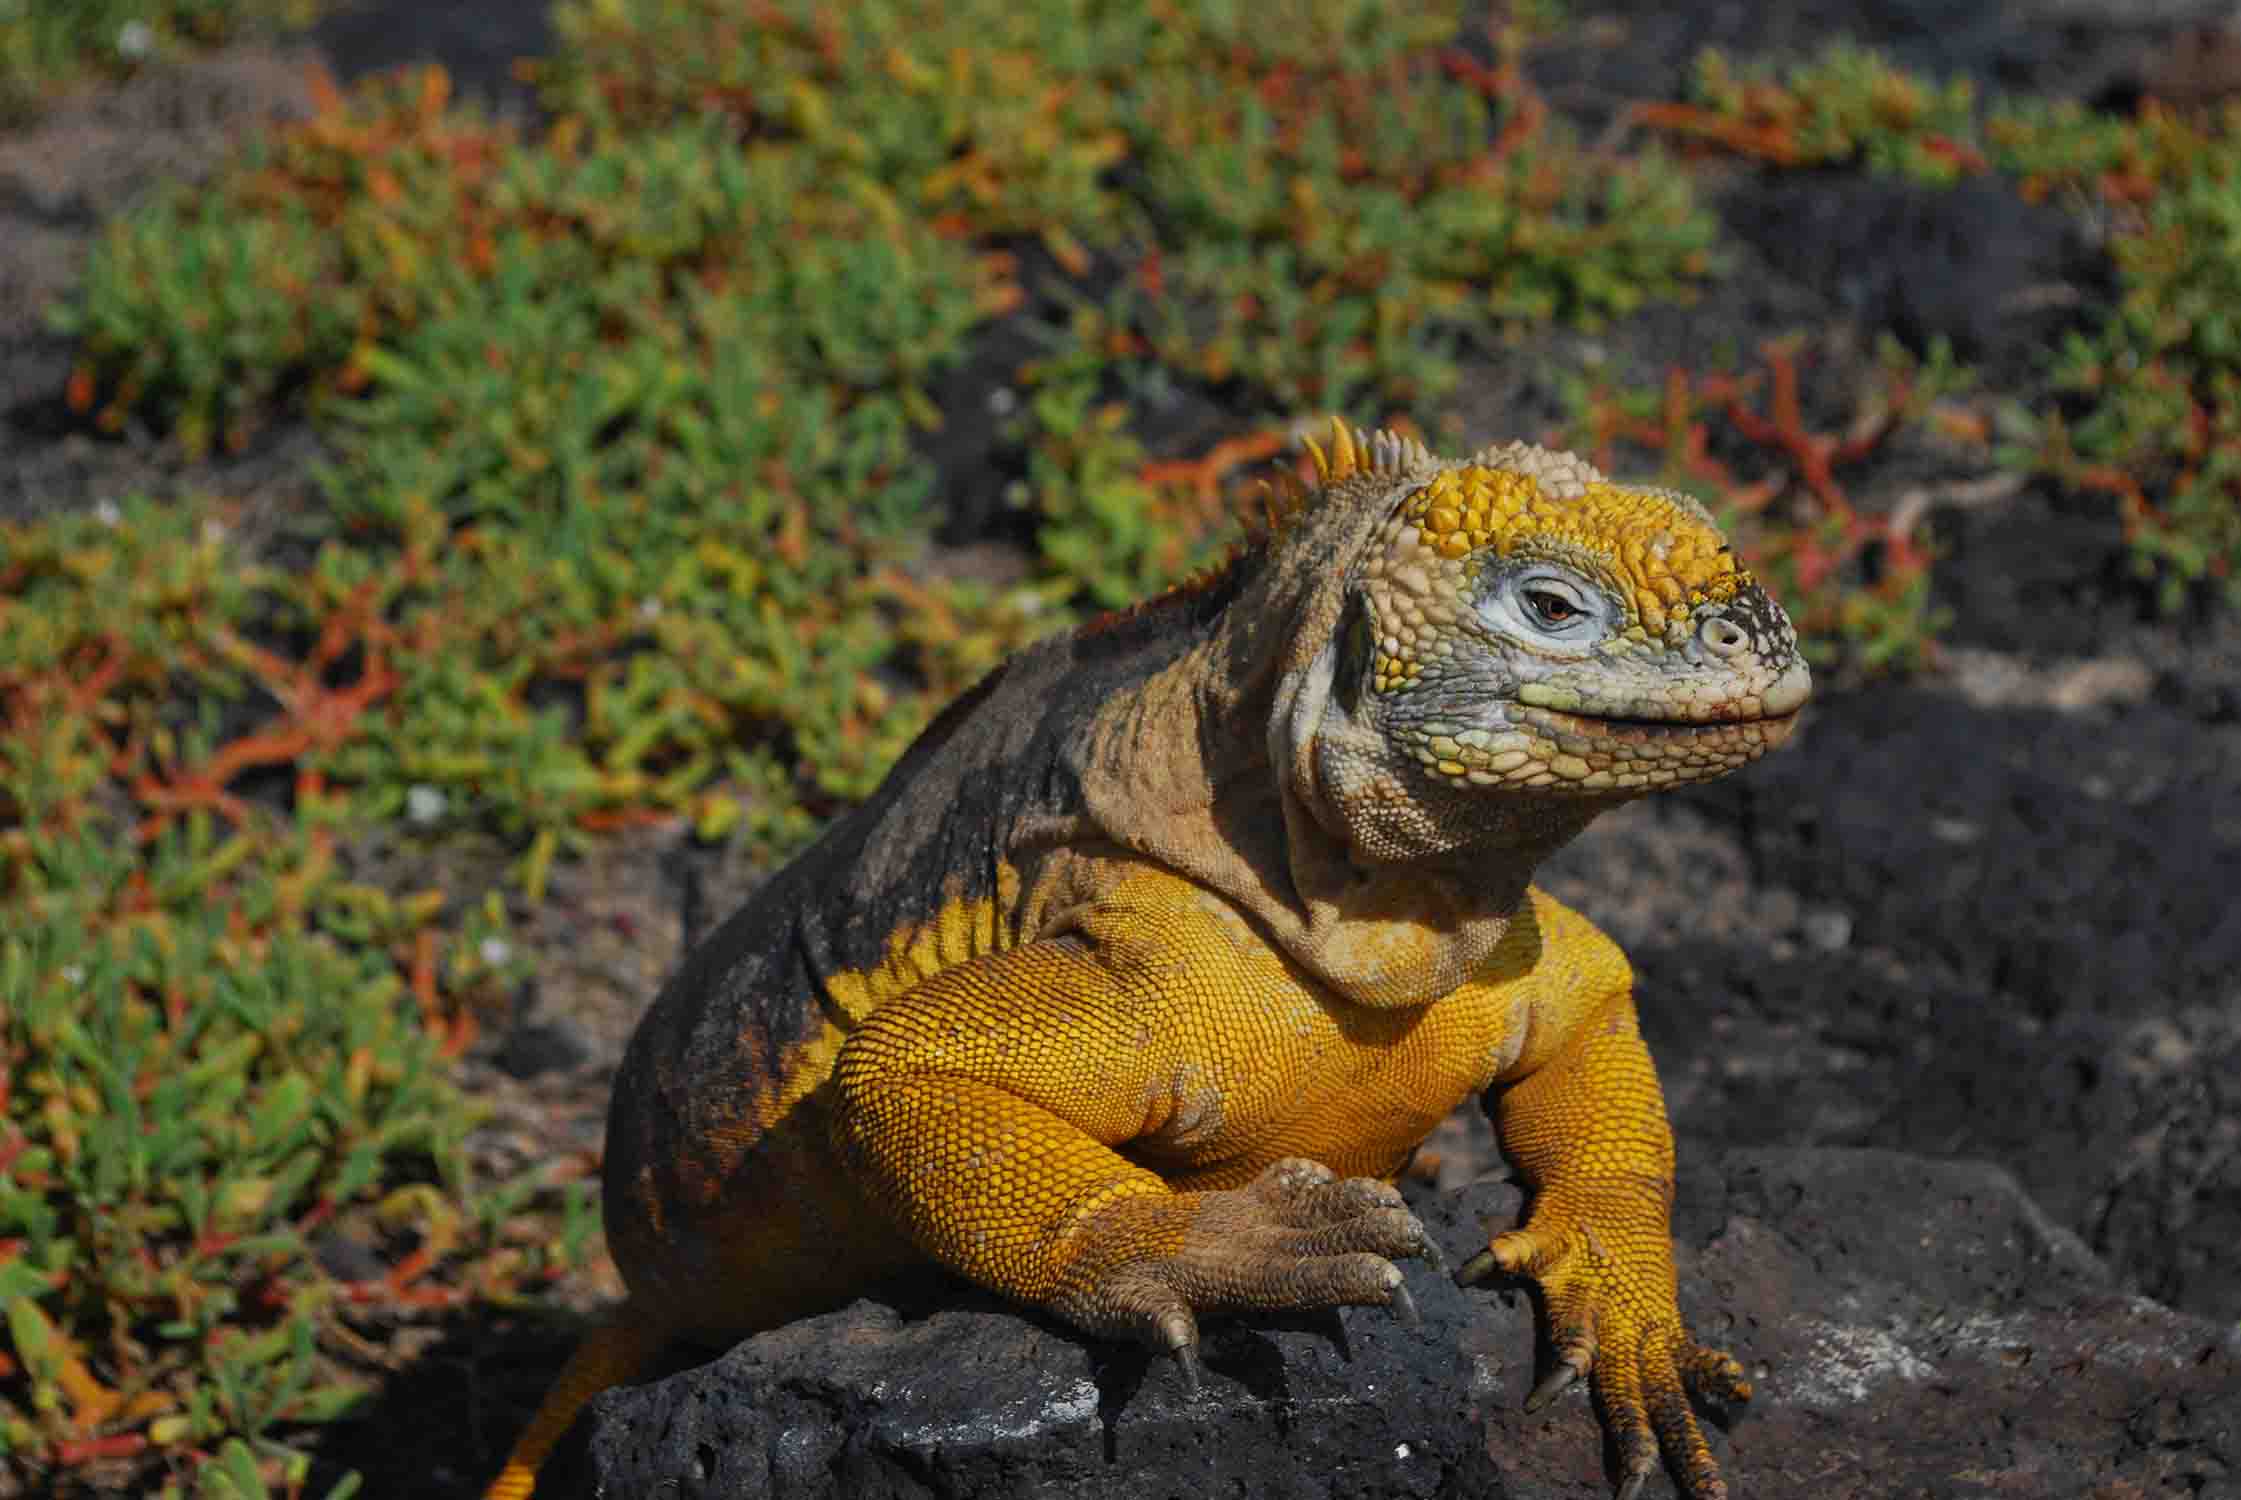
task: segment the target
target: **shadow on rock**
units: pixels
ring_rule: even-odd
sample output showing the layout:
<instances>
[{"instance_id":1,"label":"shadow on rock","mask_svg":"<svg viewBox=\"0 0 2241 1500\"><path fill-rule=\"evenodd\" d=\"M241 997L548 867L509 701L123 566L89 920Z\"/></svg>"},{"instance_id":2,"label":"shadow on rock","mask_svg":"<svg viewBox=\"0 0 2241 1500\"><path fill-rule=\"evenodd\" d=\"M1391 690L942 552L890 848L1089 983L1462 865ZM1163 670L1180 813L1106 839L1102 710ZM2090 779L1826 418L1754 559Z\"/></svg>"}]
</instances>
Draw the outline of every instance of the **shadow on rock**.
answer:
<instances>
[{"instance_id":1,"label":"shadow on rock","mask_svg":"<svg viewBox=\"0 0 2241 1500\"><path fill-rule=\"evenodd\" d=\"M572 1347L573 1332L556 1322L497 1315L478 1309L426 1331L420 1339L398 1334L385 1340L386 1351L401 1362L384 1373L370 1400L347 1421L322 1428L312 1449L313 1469L304 1492L321 1496L353 1470L362 1477L361 1495L412 1495L427 1500L473 1500L494 1472L505 1448Z\"/></svg>"}]
</instances>

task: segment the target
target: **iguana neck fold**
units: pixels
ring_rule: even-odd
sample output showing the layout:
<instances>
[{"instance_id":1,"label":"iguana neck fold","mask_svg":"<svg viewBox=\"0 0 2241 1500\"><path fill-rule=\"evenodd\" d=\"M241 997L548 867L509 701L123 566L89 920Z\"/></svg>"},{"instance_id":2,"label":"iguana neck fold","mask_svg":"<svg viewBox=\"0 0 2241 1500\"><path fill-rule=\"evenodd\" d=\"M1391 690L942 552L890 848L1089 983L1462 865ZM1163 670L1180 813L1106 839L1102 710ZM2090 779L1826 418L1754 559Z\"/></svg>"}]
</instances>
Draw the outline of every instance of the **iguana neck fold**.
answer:
<instances>
[{"instance_id":1,"label":"iguana neck fold","mask_svg":"<svg viewBox=\"0 0 2241 1500\"><path fill-rule=\"evenodd\" d=\"M1320 784L1315 747L1332 689L1332 652L1343 612L1346 568L1389 509L1337 498L1309 513L1269 551L1237 560L1257 571L1205 641L1096 716L1081 777L1089 815L1106 837L1215 891L1257 923L1284 955L1349 1001L1381 1008L1426 1004L1478 974L1507 934L1537 865L1612 801L1579 799L1521 807L1505 842L1498 824L1478 819L1472 843L1407 861L1373 860L1347 835L1348 822Z\"/></svg>"}]
</instances>

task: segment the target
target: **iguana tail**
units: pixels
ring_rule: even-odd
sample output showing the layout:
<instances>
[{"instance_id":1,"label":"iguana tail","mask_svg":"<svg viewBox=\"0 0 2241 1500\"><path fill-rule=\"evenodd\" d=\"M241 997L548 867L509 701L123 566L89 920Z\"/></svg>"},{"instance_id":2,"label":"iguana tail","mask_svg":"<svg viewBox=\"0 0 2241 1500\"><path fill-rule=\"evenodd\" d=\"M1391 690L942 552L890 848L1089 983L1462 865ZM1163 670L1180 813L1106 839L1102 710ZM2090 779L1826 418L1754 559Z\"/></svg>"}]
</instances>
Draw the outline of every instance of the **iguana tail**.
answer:
<instances>
[{"instance_id":1,"label":"iguana tail","mask_svg":"<svg viewBox=\"0 0 2241 1500\"><path fill-rule=\"evenodd\" d=\"M635 1376L668 1341L669 1331L660 1321L627 1303L604 1324L589 1334L578 1346L554 1382L499 1473L484 1493L484 1500L529 1500L535 1487L538 1470L584 1406L595 1394Z\"/></svg>"}]
</instances>

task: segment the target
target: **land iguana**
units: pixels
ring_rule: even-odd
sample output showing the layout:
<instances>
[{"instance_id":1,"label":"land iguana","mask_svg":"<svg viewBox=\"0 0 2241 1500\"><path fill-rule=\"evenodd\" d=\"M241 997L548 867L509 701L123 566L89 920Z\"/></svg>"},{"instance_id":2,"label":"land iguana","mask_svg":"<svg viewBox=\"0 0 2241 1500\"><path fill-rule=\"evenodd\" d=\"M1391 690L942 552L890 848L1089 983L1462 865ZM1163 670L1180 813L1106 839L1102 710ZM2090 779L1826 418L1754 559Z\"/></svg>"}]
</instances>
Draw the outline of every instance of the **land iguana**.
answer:
<instances>
[{"instance_id":1,"label":"land iguana","mask_svg":"<svg viewBox=\"0 0 2241 1500\"><path fill-rule=\"evenodd\" d=\"M832 1306L925 1259L1101 1336L1166 1350L1195 1387L1199 1317L1228 1310L1382 1306L1413 1314L1395 1259L1437 1254L1391 1184L1442 1117L1482 1090L1505 1153L1533 1195L1522 1228L1497 1234L1458 1279L1507 1273L1537 1281L1555 1364L1529 1405L1588 1375L1630 1498L1664 1457L1696 1500L1727 1492L1689 1404L1749 1397L1741 1365L1692 1339L1679 1316L1670 1233L1674 1146L1621 950L1587 920L1529 884L1539 863L1602 812L1643 794L1732 772L1785 741L1810 688L1793 627L1691 496L1611 483L1580 458L1516 442L1453 461L1387 432L1369 438L1336 425L1312 490L1293 490L1278 527L1206 579L1046 640L1006 661L929 725L880 786L700 945L641 1020L616 1076L604 1163L604 1225L628 1300L570 1359L488 1495L519 1500L582 1404L678 1339L723 1343Z\"/></svg>"}]
</instances>

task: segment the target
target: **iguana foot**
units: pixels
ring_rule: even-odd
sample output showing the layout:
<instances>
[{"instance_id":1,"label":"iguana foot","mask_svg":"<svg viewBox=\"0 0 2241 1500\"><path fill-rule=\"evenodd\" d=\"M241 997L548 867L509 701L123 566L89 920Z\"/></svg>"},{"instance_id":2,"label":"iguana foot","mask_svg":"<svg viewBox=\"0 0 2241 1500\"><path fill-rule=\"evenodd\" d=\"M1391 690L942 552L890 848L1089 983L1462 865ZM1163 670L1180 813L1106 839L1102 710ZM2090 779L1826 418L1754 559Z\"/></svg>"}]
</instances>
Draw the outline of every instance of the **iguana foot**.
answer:
<instances>
[{"instance_id":1,"label":"iguana foot","mask_svg":"<svg viewBox=\"0 0 2241 1500\"><path fill-rule=\"evenodd\" d=\"M1537 1410L1582 1375L1587 1375L1602 1423L1617 1448L1621 1478L1616 1500L1633 1500L1657 1466L1661 1451L1690 1500L1725 1500L1728 1490L1693 1413L1690 1397L1721 1406L1747 1401L1753 1393L1741 1364L1725 1352L1698 1344L1688 1334L1679 1315L1669 1239L1628 1233L1623 1215L1604 1219L1599 1233L1596 1216L1538 1212L1529 1227L1502 1234L1458 1272L1456 1280L1466 1286L1501 1272L1533 1279L1542 1292L1556 1365L1527 1398L1526 1410Z\"/></svg>"},{"instance_id":2,"label":"iguana foot","mask_svg":"<svg viewBox=\"0 0 2241 1500\"><path fill-rule=\"evenodd\" d=\"M1275 1162L1244 1188L1124 1199L1097 1210L1076 1230L1082 1247L1051 1307L1077 1325L1105 1336L1139 1339L1174 1356L1190 1389L1198 1389L1198 1313L1219 1310L1383 1306L1412 1327L1419 1319L1393 1259L1416 1256L1438 1264L1438 1250L1394 1187L1373 1179L1338 1179L1328 1168L1300 1158Z\"/></svg>"}]
</instances>

